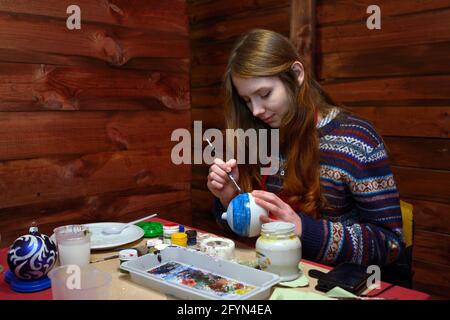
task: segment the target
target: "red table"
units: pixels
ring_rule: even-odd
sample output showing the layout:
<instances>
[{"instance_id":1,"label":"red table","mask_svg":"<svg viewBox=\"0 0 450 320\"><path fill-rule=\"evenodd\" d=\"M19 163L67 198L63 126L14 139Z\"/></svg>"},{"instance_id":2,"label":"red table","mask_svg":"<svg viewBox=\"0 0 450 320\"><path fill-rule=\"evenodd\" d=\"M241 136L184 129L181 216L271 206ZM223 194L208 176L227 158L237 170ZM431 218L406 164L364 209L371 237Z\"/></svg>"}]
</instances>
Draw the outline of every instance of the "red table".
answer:
<instances>
[{"instance_id":1,"label":"red table","mask_svg":"<svg viewBox=\"0 0 450 320\"><path fill-rule=\"evenodd\" d=\"M51 288L40 292L30 293L20 293L14 292L4 280L4 272L8 269L7 262L7 254L8 248L0 249L0 263L5 269L0 276L0 300L47 300L52 299ZM369 293L369 296L376 296L380 298L403 300L426 300L431 299L429 295L425 293L401 287L397 286L391 286L390 284L381 282L381 288L374 290ZM332 268L324 265L309 261L306 263L327 269L332 269ZM158 221L162 223L167 223L171 221L155 218L150 221Z\"/></svg>"}]
</instances>

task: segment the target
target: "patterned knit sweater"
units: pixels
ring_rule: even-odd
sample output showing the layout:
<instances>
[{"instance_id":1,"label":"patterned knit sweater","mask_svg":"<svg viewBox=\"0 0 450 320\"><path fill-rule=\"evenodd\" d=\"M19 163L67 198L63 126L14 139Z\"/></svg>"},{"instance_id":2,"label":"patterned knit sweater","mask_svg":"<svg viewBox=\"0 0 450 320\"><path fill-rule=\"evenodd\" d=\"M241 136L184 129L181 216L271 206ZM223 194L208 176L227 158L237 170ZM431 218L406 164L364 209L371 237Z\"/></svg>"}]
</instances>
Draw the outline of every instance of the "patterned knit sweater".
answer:
<instances>
[{"instance_id":1,"label":"patterned knit sweater","mask_svg":"<svg viewBox=\"0 0 450 320\"><path fill-rule=\"evenodd\" d=\"M302 233L301 238L304 258L330 265L335 265L345 261L349 261L365 265L376 264L382 266L387 265L397 260L404 247L402 239L402 220L399 201L399 197L384 145L380 136L369 123L356 116L334 109L328 116L320 121L317 126L320 140L320 175L322 192L332 210L321 212L321 219L315 219L301 212L298 212L302 222ZM277 175L269 176L266 180L265 190L276 193L282 190L284 170L282 165ZM224 225L220 220L220 214L225 210L216 198L214 209L217 221Z\"/></svg>"}]
</instances>

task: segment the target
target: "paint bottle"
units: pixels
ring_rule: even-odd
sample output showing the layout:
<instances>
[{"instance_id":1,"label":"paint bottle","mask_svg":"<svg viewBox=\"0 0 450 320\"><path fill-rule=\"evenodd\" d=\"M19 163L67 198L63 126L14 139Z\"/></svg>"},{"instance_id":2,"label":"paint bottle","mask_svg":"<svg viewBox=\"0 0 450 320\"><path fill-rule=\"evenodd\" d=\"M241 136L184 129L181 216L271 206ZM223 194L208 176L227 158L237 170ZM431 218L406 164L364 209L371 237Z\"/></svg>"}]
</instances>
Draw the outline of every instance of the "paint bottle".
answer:
<instances>
[{"instance_id":1,"label":"paint bottle","mask_svg":"<svg viewBox=\"0 0 450 320\"><path fill-rule=\"evenodd\" d=\"M135 259L136 259L139 257L138 252L136 249L124 249L119 252L119 255L120 265L125 262L128 261ZM119 267L120 272L124 273L128 273L129 272L120 268Z\"/></svg>"},{"instance_id":2,"label":"paint bottle","mask_svg":"<svg viewBox=\"0 0 450 320\"><path fill-rule=\"evenodd\" d=\"M188 230L185 232L187 235L187 245L190 246L195 246L197 243L197 231L195 230Z\"/></svg>"},{"instance_id":3,"label":"paint bottle","mask_svg":"<svg viewBox=\"0 0 450 320\"><path fill-rule=\"evenodd\" d=\"M148 252L151 253L155 252L157 250L156 247L158 245L162 244L163 242L164 241L158 238L152 238L154 239L149 239L147 240L147 244Z\"/></svg>"},{"instance_id":4,"label":"paint bottle","mask_svg":"<svg viewBox=\"0 0 450 320\"><path fill-rule=\"evenodd\" d=\"M187 247L187 237L186 233L182 232L176 232L171 235L171 243L172 245L176 245L184 247Z\"/></svg>"},{"instance_id":5,"label":"paint bottle","mask_svg":"<svg viewBox=\"0 0 450 320\"><path fill-rule=\"evenodd\" d=\"M282 281L289 281L294 280L300 276L300 270L298 266L301 259L301 243L299 237L294 234L295 224L279 221L262 224L261 234L256 243L256 253L258 260L258 264L261 270L277 274L280 276Z\"/></svg>"},{"instance_id":6,"label":"paint bottle","mask_svg":"<svg viewBox=\"0 0 450 320\"><path fill-rule=\"evenodd\" d=\"M168 223L163 226L163 243L170 244L171 244L171 235L174 233L179 232L179 225L174 223Z\"/></svg>"}]
</instances>

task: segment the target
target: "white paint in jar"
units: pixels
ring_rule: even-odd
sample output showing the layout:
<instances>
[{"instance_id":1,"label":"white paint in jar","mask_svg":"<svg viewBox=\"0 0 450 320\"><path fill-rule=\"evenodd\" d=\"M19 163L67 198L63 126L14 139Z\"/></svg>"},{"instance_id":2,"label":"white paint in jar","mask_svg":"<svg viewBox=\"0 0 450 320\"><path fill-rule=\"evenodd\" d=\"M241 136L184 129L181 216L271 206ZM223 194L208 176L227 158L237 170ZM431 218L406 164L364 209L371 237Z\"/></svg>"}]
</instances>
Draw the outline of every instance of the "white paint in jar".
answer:
<instances>
[{"instance_id":1,"label":"white paint in jar","mask_svg":"<svg viewBox=\"0 0 450 320\"><path fill-rule=\"evenodd\" d=\"M89 265L90 261L90 232L86 226L82 225L66 225L54 229L55 238L58 249L59 260L61 265L77 265L81 267Z\"/></svg>"},{"instance_id":2,"label":"white paint in jar","mask_svg":"<svg viewBox=\"0 0 450 320\"><path fill-rule=\"evenodd\" d=\"M298 266L301 259L301 243L299 237L294 234L295 224L279 221L262 224L261 234L256 243L256 252L258 260L258 264L262 270L280 275L282 281L289 281L294 280L300 276L300 270Z\"/></svg>"},{"instance_id":3,"label":"white paint in jar","mask_svg":"<svg viewBox=\"0 0 450 320\"><path fill-rule=\"evenodd\" d=\"M71 240L60 243L58 243L58 248L60 263L62 265L70 265L74 264L81 267L89 265L90 261L90 244L89 239L74 239L76 240Z\"/></svg>"}]
</instances>

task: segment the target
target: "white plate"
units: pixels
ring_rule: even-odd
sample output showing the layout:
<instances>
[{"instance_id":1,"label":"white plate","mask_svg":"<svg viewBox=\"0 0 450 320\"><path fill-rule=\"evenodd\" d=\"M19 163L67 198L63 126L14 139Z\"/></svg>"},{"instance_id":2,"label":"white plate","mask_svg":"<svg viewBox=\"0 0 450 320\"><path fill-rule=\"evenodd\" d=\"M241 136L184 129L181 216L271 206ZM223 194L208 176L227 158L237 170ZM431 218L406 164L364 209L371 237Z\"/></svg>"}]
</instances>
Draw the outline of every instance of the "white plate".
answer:
<instances>
[{"instance_id":1,"label":"white plate","mask_svg":"<svg viewBox=\"0 0 450 320\"><path fill-rule=\"evenodd\" d=\"M123 230L120 234L112 235L107 235L102 232L103 228L110 226L115 226L119 227L125 225L125 223L107 222L100 223L84 224L90 230L91 234L91 250L98 250L114 248L123 245L136 241L143 237L145 233L143 229L135 225L131 225ZM51 239L56 243L54 234L52 234Z\"/></svg>"},{"instance_id":2,"label":"white plate","mask_svg":"<svg viewBox=\"0 0 450 320\"><path fill-rule=\"evenodd\" d=\"M99 223L85 224L86 227L88 227L91 233L91 250L102 249L108 249L113 248L133 242L143 237L145 233L143 229L135 225L131 225L123 230L120 234L108 235L102 233L103 228L111 226L121 227L126 223L106 222Z\"/></svg>"}]
</instances>

